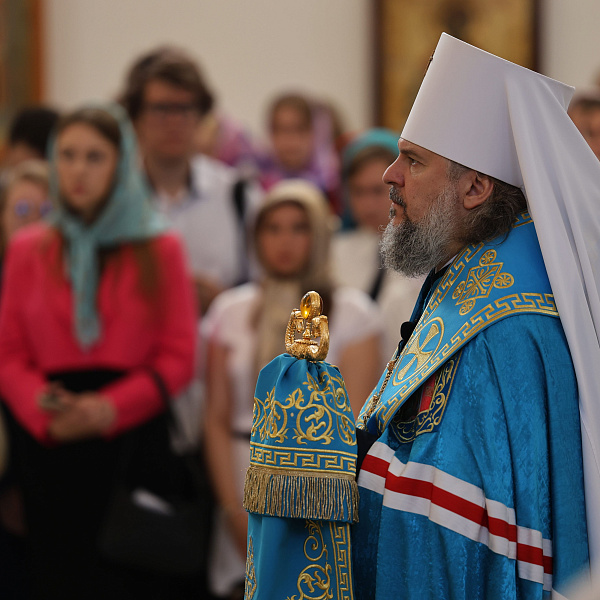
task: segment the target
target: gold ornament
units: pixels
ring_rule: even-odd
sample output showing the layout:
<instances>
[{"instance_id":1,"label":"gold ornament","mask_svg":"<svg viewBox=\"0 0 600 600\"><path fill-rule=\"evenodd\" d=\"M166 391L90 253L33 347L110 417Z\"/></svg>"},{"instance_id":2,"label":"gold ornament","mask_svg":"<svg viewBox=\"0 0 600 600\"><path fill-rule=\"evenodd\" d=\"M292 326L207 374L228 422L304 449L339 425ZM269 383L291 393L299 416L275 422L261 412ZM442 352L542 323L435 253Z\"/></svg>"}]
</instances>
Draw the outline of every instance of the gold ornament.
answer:
<instances>
[{"instance_id":1,"label":"gold ornament","mask_svg":"<svg viewBox=\"0 0 600 600\"><path fill-rule=\"evenodd\" d=\"M313 361L320 361L326 358L329 348L329 332L327 315L321 315L323 304L320 295L314 291L309 291L303 296L299 309L293 309L286 329L285 340L286 352L299 359L305 359ZM295 333L302 333L302 337L297 339Z\"/></svg>"}]
</instances>

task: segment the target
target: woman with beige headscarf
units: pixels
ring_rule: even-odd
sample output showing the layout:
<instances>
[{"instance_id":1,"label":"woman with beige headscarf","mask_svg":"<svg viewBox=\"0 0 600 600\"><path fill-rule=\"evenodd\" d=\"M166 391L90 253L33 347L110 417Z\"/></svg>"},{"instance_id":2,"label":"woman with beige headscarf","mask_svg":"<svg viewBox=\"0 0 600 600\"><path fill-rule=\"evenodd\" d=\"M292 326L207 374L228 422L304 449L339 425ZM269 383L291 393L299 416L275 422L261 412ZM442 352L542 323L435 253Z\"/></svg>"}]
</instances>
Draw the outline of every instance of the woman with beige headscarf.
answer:
<instances>
[{"instance_id":1,"label":"woman with beige headscarf","mask_svg":"<svg viewBox=\"0 0 600 600\"><path fill-rule=\"evenodd\" d=\"M213 592L220 597L231 598L238 583L244 584L247 516L241 505L244 475L249 462L249 446L254 390L259 370L276 356L284 352L284 333L292 309L297 308L304 293L310 290L318 290L324 302L324 313L329 316L331 342L327 361L338 366L344 376L350 401L356 414L377 380L380 348L381 324L376 305L361 291L349 288L335 288L331 281L329 256L332 228L332 216L323 194L312 184L301 180L286 180L273 187L258 212L251 237L258 262L264 272L259 283L250 283L225 292L216 299L206 319L209 342L207 371L206 444L209 449L208 459L217 498L222 508L221 518L217 526L211 572Z\"/></svg>"}]
</instances>

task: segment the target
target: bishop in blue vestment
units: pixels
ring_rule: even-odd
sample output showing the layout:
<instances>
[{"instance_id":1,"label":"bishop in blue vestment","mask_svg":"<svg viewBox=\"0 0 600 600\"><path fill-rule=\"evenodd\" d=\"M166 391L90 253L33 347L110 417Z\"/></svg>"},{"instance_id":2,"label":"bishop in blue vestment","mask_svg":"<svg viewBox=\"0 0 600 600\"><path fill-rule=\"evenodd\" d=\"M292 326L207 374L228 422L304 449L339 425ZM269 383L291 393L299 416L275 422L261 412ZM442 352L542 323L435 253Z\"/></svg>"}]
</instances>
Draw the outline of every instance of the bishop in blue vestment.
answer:
<instances>
[{"instance_id":1,"label":"bishop in blue vestment","mask_svg":"<svg viewBox=\"0 0 600 600\"><path fill-rule=\"evenodd\" d=\"M399 156L382 177L390 187L390 222L381 239L384 265L411 277L430 273L409 324L403 325L402 342L357 419L359 520L352 528L354 587L357 600L526 599L565 598L572 583L590 569L590 548L597 547L599 526L591 526L598 500L598 424L589 418L596 410L598 388L587 356L597 356L598 337L592 316L597 313L598 283L594 278L598 252L597 215L587 206L598 189L598 166L573 134L566 110L572 89L443 34L435 51L399 141Z\"/></svg>"},{"instance_id":2,"label":"bishop in blue vestment","mask_svg":"<svg viewBox=\"0 0 600 600\"><path fill-rule=\"evenodd\" d=\"M356 421L356 465L358 488L358 523L343 514L321 516L350 528L352 588L338 586L336 591L358 600L526 600L569 597L572 582L600 574L600 319L600 222L598 208L600 164L565 113L573 91L570 87L442 34L398 143L399 155L382 178L390 187L390 222L382 236L383 264L409 277L429 274L410 321L403 326L401 343ZM299 588L293 598L334 597L334 588L316 588L312 579L310 589ZM260 534L267 531L271 514L262 499L250 505L261 520ZM259 476L273 490L269 473ZM344 493L338 495L341 508L349 496ZM284 501L300 497L280 494Z\"/></svg>"},{"instance_id":3,"label":"bishop in blue vestment","mask_svg":"<svg viewBox=\"0 0 600 600\"><path fill-rule=\"evenodd\" d=\"M359 523L353 526L354 569L357 599L419 598L484 598L488 600L548 597L586 567L588 560L577 386L569 351L547 278L531 218L522 214L508 235L489 243L468 247L457 256L433 290L417 326L393 366L385 387L383 377L373 394L382 393L369 417L372 399L365 406L359 425L378 438L362 463L359 478Z\"/></svg>"}]
</instances>

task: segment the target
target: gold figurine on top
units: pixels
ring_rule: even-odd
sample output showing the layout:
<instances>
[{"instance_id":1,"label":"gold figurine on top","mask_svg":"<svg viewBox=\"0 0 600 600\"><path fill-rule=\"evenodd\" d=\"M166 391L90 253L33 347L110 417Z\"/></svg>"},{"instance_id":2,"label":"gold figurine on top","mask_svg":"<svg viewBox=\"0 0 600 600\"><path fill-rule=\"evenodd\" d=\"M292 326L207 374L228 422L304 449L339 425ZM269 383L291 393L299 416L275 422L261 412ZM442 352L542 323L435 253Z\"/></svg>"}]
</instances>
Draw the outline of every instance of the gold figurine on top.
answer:
<instances>
[{"instance_id":1,"label":"gold figurine on top","mask_svg":"<svg viewBox=\"0 0 600 600\"><path fill-rule=\"evenodd\" d=\"M320 361L326 358L329 348L329 336L328 319L326 315L322 315L323 304L320 295L314 291L309 291L302 298L299 310L293 309L286 329L285 342L286 352L299 359L305 359L313 361ZM297 339L295 334L302 332L302 336Z\"/></svg>"}]
</instances>

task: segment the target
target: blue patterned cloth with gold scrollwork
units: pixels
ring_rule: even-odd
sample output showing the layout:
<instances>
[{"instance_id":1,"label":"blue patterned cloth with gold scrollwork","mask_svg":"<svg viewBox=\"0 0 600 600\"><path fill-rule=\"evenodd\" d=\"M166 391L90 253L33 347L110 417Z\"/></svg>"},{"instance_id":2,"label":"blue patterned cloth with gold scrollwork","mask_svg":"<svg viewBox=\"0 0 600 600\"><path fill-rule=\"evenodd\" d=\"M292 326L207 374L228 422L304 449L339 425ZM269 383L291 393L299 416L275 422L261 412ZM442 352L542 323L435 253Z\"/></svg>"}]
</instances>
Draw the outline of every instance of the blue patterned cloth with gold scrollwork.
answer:
<instances>
[{"instance_id":1,"label":"blue patterned cloth with gold scrollwork","mask_svg":"<svg viewBox=\"0 0 600 600\"><path fill-rule=\"evenodd\" d=\"M244 506L249 513L248 544L245 595L246 600L273 599L353 599L350 538L350 524L356 521L358 512L358 495L356 481L356 448L355 425L341 374L337 368L325 362L316 362L300 359L285 354L277 357L262 369L257 382L251 438L251 458L244 489Z\"/></svg>"}]
</instances>

